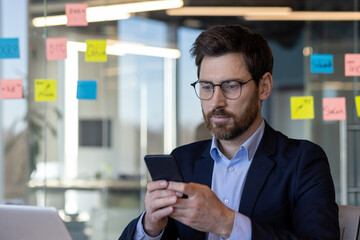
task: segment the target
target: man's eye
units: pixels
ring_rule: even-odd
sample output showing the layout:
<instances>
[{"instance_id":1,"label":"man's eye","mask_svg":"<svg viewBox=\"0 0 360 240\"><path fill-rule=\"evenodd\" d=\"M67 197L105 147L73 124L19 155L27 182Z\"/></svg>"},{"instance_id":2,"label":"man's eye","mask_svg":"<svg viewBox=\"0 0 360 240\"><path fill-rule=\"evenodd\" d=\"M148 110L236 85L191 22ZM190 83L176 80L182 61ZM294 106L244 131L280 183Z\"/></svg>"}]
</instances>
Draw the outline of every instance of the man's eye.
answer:
<instances>
[{"instance_id":1,"label":"man's eye","mask_svg":"<svg viewBox=\"0 0 360 240\"><path fill-rule=\"evenodd\" d=\"M240 85L236 82L230 82L223 84L223 88L230 89L237 89L239 86Z\"/></svg>"},{"instance_id":2,"label":"man's eye","mask_svg":"<svg viewBox=\"0 0 360 240\"><path fill-rule=\"evenodd\" d=\"M203 90L207 91L212 90L212 85L210 84L202 83L201 85L200 83L200 88Z\"/></svg>"}]
</instances>

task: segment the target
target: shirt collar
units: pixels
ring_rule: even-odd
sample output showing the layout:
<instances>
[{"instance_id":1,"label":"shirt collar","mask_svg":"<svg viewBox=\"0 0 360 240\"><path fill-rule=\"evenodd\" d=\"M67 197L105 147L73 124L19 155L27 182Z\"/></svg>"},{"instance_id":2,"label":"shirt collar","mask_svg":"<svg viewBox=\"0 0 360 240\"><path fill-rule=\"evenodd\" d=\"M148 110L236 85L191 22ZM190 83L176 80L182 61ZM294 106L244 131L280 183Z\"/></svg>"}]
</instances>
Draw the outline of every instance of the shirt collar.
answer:
<instances>
[{"instance_id":1,"label":"shirt collar","mask_svg":"<svg viewBox=\"0 0 360 240\"><path fill-rule=\"evenodd\" d=\"M246 140L242 146L240 146L238 151L234 156L234 158L236 158L243 147L244 147L247 153L248 160L251 161L253 158L262 138L265 128L265 123L263 119L262 122L258 129L255 132L250 138ZM217 159L218 158L214 156L217 156L221 154L221 152L218 146L218 141L219 140L214 137L213 136L210 150L210 154L213 159Z\"/></svg>"}]
</instances>

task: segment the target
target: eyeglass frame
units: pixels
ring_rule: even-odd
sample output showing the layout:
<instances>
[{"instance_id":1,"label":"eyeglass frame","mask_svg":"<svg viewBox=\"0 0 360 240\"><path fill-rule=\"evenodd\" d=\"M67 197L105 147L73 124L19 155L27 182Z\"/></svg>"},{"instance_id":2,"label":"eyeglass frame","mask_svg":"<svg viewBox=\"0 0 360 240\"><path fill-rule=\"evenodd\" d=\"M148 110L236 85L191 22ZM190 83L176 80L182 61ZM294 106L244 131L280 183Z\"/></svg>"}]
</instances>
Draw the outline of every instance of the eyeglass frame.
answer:
<instances>
[{"instance_id":1,"label":"eyeglass frame","mask_svg":"<svg viewBox=\"0 0 360 240\"><path fill-rule=\"evenodd\" d=\"M256 79L252 78L248 80L244 82L243 82L236 80L226 80L222 82L219 84L215 84L211 82L207 81L204 81L198 80L190 84L193 87L197 97L201 100L209 100L213 98L215 90L215 88L217 85L220 89L222 93L225 98L231 100L235 100L239 98L241 96L242 90L243 85L244 85L252 80L256 81L254 80ZM240 95L235 98L230 98L226 97L222 88L222 84L226 82L234 82L232 81L239 83L240 85ZM213 89L212 94L210 98L204 99L200 98L200 97L196 90L196 87L195 87L197 83L207 83L211 84Z\"/></svg>"}]
</instances>

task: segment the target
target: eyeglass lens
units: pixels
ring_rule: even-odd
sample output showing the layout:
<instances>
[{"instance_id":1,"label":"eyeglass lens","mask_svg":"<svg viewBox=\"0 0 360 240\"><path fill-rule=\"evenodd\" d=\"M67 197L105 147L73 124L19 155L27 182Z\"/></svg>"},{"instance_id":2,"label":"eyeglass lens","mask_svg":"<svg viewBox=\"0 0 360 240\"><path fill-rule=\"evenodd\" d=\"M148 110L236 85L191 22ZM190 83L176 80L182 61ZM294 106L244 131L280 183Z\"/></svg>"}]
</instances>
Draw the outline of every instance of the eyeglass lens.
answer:
<instances>
[{"instance_id":1,"label":"eyeglass lens","mask_svg":"<svg viewBox=\"0 0 360 240\"><path fill-rule=\"evenodd\" d=\"M219 86L224 96L225 97L229 99L235 99L239 97L241 93L241 85L239 82L235 81L227 81L223 82L219 85L208 82L200 82L202 81L195 83L195 90L198 97L203 100L207 100L212 98L215 90L215 86Z\"/></svg>"}]
</instances>

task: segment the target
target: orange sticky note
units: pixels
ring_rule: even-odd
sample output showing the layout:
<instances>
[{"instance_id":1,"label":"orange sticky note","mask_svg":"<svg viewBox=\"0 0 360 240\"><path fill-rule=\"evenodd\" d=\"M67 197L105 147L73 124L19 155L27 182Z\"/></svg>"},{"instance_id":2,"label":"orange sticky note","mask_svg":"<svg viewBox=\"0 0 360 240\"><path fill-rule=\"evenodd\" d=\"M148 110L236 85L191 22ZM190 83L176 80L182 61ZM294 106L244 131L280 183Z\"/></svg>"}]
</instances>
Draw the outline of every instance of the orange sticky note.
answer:
<instances>
[{"instance_id":1,"label":"orange sticky note","mask_svg":"<svg viewBox=\"0 0 360 240\"><path fill-rule=\"evenodd\" d=\"M66 59L67 57L67 38L50 38L46 39L46 52L47 60L57 60Z\"/></svg>"},{"instance_id":2,"label":"orange sticky note","mask_svg":"<svg viewBox=\"0 0 360 240\"><path fill-rule=\"evenodd\" d=\"M357 112L358 117L360 117L360 96L356 96L355 99L356 106Z\"/></svg>"},{"instance_id":3,"label":"orange sticky note","mask_svg":"<svg viewBox=\"0 0 360 240\"><path fill-rule=\"evenodd\" d=\"M345 76L360 76L360 54L345 54Z\"/></svg>"},{"instance_id":4,"label":"orange sticky note","mask_svg":"<svg viewBox=\"0 0 360 240\"><path fill-rule=\"evenodd\" d=\"M23 90L22 79L1 79L1 95L0 97L4 99L13 99L22 98L23 96Z\"/></svg>"},{"instance_id":5,"label":"orange sticky note","mask_svg":"<svg viewBox=\"0 0 360 240\"><path fill-rule=\"evenodd\" d=\"M39 102L48 101L56 101L57 97L57 84L56 80L48 79L36 79L35 82L35 101Z\"/></svg>"},{"instance_id":6,"label":"orange sticky note","mask_svg":"<svg viewBox=\"0 0 360 240\"><path fill-rule=\"evenodd\" d=\"M290 101L291 109L291 119L313 119L314 117L314 101L313 96L301 96L299 97L291 97Z\"/></svg>"},{"instance_id":7,"label":"orange sticky note","mask_svg":"<svg viewBox=\"0 0 360 240\"><path fill-rule=\"evenodd\" d=\"M325 121L342 120L346 120L346 101L345 97L337 97L333 98L323 98L323 120Z\"/></svg>"},{"instance_id":8,"label":"orange sticky note","mask_svg":"<svg viewBox=\"0 0 360 240\"><path fill-rule=\"evenodd\" d=\"M88 62L107 62L106 45L106 40L86 40L86 46L85 61Z\"/></svg>"},{"instance_id":9,"label":"orange sticky note","mask_svg":"<svg viewBox=\"0 0 360 240\"><path fill-rule=\"evenodd\" d=\"M88 5L85 3L76 3L74 4L66 4L65 7L65 11L67 18L67 22L66 26L88 26L88 22L86 18L86 12Z\"/></svg>"}]
</instances>

